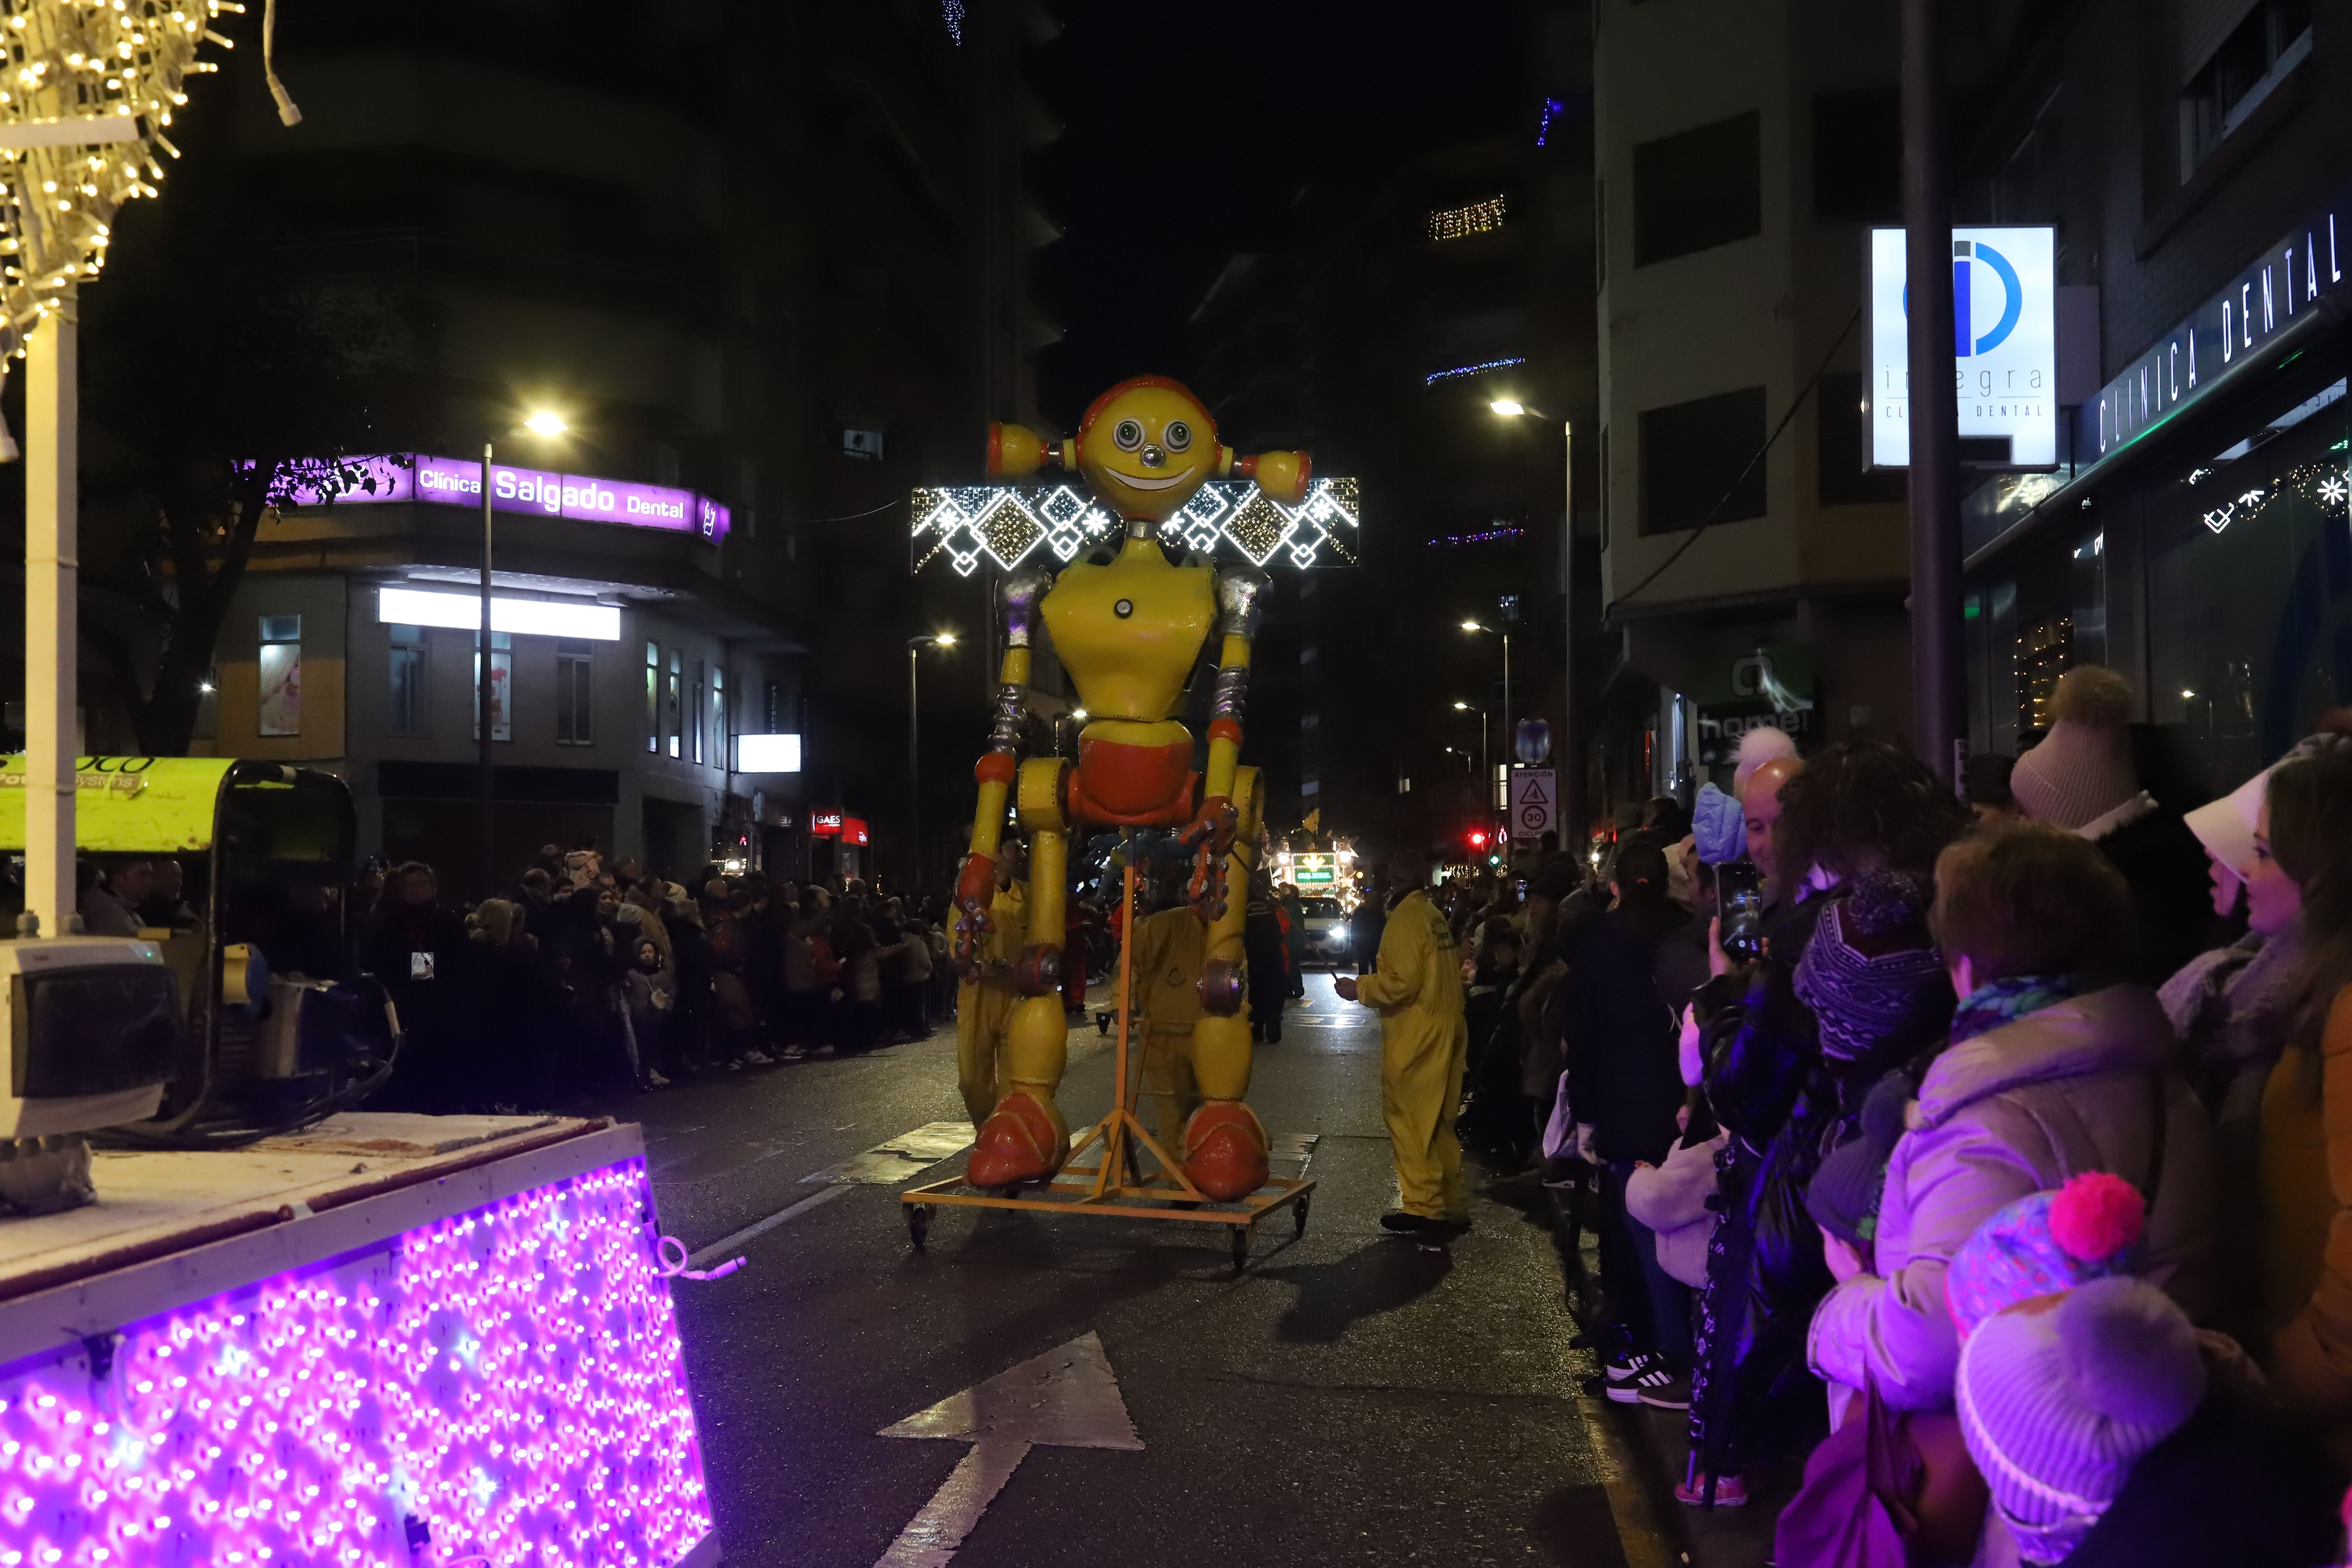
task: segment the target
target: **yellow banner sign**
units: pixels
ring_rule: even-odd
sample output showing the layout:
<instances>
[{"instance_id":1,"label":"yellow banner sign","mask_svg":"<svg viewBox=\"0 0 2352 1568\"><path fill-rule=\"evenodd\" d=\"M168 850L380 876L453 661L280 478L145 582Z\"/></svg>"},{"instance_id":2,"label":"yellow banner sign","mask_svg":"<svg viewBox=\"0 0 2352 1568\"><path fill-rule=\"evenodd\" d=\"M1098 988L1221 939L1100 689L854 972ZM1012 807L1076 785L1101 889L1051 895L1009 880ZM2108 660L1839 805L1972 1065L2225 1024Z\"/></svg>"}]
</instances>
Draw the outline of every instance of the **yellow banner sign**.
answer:
<instances>
[{"instance_id":1,"label":"yellow banner sign","mask_svg":"<svg viewBox=\"0 0 2352 1568\"><path fill-rule=\"evenodd\" d=\"M212 844L220 788L236 759L83 756L76 759L76 844L81 849L101 853L174 853L209 849ZM22 850L26 840L26 758L23 754L0 755L0 850Z\"/></svg>"}]
</instances>

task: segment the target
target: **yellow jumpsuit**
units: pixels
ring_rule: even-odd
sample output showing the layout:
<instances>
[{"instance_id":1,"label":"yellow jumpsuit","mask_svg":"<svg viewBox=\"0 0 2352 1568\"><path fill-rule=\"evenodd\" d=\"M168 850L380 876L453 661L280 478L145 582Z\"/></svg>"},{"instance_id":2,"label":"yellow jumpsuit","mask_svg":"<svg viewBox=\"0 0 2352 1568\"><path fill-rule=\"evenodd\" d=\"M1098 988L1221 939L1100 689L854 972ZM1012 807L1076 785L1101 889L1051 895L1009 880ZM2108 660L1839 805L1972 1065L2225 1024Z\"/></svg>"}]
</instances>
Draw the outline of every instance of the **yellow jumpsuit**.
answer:
<instances>
[{"instance_id":1,"label":"yellow jumpsuit","mask_svg":"<svg viewBox=\"0 0 2352 1568\"><path fill-rule=\"evenodd\" d=\"M1152 1128L1162 1147L1176 1154L1188 1120L1202 1101L1192 1059L1194 1026L1202 1015L1197 986L1207 948L1207 930L1189 908L1178 907L1137 920L1132 976L1136 1021L1141 1031L1142 1095L1153 1106Z\"/></svg>"},{"instance_id":2,"label":"yellow jumpsuit","mask_svg":"<svg viewBox=\"0 0 2352 1568\"><path fill-rule=\"evenodd\" d=\"M981 947L982 979L978 984L960 983L958 993L958 1058L960 1091L976 1128L987 1120L1004 1092L1003 1052L1013 1010L1021 999L1013 988L1009 967L1026 941L1026 906L1021 882L997 890L990 910L995 928Z\"/></svg>"},{"instance_id":3,"label":"yellow jumpsuit","mask_svg":"<svg viewBox=\"0 0 2352 1568\"><path fill-rule=\"evenodd\" d=\"M1459 1146L1452 1127L1463 1081L1468 1038L1462 983L1450 928L1424 891L1415 890L1391 909L1380 944L1374 972L1358 981L1360 1000L1381 1015L1383 1042L1382 1083L1383 1108L1404 1212L1454 1222L1468 1218Z\"/></svg>"}]
</instances>

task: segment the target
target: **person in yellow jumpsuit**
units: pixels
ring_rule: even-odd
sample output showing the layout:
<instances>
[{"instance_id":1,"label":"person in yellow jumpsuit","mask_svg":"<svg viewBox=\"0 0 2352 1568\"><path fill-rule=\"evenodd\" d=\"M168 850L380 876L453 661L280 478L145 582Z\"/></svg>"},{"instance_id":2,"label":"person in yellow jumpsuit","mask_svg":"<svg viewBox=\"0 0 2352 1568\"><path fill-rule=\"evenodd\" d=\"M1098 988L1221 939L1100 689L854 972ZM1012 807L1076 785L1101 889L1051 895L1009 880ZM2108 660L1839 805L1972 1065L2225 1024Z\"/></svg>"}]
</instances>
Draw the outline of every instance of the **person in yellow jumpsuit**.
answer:
<instances>
[{"instance_id":1,"label":"person in yellow jumpsuit","mask_svg":"<svg viewBox=\"0 0 2352 1568\"><path fill-rule=\"evenodd\" d=\"M1151 1127L1162 1148L1177 1153L1186 1122L1204 1099L1195 1079L1192 1059L1193 1028L1202 1014L1198 984L1207 949L1208 930L1188 906L1177 900L1174 907L1136 921L1132 977L1135 1021L1141 1037L1141 1095L1152 1107Z\"/></svg>"},{"instance_id":2,"label":"person in yellow jumpsuit","mask_svg":"<svg viewBox=\"0 0 2352 1568\"><path fill-rule=\"evenodd\" d=\"M1011 965L1026 941L1026 910L1024 891L1024 847L1019 839L1009 836L1001 843L995 859L996 889L989 913L995 925L980 948L978 981L965 980L959 984L957 1015L959 1088L975 1127L985 1121L1004 1094L1003 1058L1012 1017L1020 996L1012 981Z\"/></svg>"},{"instance_id":3,"label":"person in yellow jumpsuit","mask_svg":"<svg viewBox=\"0 0 2352 1568\"><path fill-rule=\"evenodd\" d=\"M1427 862L1410 849L1395 856L1388 866L1393 895L1373 972L1359 978L1340 976L1335 983L1339 995L1374 1008L1381 1020L1383 1109L1401 1193L1401 1211L1383 1215L1381 1224L1394 1232L1450 1234L1469 1228L1460 1148L1452 1127L1461 1091L1468 1038L1462 979L1450 927L1426 893Z\"/></svg>"}]
</instances>

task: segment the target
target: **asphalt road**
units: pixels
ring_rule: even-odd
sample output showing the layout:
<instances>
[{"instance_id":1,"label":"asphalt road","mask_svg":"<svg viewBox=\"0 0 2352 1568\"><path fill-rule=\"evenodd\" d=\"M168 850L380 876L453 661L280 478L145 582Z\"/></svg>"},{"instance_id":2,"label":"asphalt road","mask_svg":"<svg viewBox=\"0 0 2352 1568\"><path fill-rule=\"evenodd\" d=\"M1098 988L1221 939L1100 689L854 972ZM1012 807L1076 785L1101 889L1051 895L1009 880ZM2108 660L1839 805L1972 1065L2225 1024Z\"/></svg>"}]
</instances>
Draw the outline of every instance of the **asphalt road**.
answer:
<instances>
[{"instance_id":1,"label":"asphalt road","mask_svg":"<svg viewBox=\"0 0 2352 1568\"><path fill-rule=\"evenodd\" d=\"M956 1468L969 1444L877 1436L880 1428L1088 1332L1098 1336L1143 1451L1039 1447L1028 1454L952 1556L957 1568L1312 1562L1648 1567L1677 1561L1642 1528L1643 1505L1577 1388L1583 1373L1549 1230L1498 1191L1475 1197L1474 1231L1443 1250L1389 1237L1376 1224L1394 1193L1379 1109L1378 1026L1315 974L1279 1045L1260 1050L1252 1100L1274 1133L1319 1133L1308 1173L1319 1184L1303 1238L1285 1213L1262 1223L1249 1268L1235 1277L1223 1228L963 1210L940 1211L924 1252L910 1247L896 1184L848 1186L741 1246L748 1266L720 1281L677 1284L677 1297L726 1562L737 1568L870 1568ZM697 1250L826 1190L803 1179L927 1122L962 1120L949 1030L926 1042L703 1080L604 1109L645 1124L663 1227ZM1110 1100L1111 1051L1089 1025L1076 1033L1063 1101L1077 1122ZM961 1153L929 1169L933 1179L961 1169Z\"/></svg>"}]
</instances>

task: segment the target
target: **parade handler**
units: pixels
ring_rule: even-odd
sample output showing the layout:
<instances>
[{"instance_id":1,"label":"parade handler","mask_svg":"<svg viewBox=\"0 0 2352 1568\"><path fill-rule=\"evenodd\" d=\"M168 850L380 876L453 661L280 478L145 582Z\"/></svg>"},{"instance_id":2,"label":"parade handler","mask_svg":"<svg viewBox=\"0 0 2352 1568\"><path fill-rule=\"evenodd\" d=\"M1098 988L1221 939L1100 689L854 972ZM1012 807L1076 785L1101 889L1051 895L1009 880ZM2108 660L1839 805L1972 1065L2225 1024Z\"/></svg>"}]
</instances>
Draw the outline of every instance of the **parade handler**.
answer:
<instances>
[{"instance_id":1,"label":"parade handler","mask_svg":"<svg viewBox=\"0 0 2352 1568\"><path fill-rule=\"evenodd\" d=\"M1192 1054L1194 1029L1202 1014L1198 983L1207 953L1209 931L1186 905L1180 903L1137 921L1132 979L1135 994L1134 1016L1142 1032L1141 1089L1153 1107L1151 1126L1163 1147L1172 1147L1181 1140L1186 1121L1203 1100L1195 1075Z\"/></svg>"},{"instance_id":2,"label":"parade handler","mask_svg":"<svg viewBox=\"0 0 2352 1568\"><path fill-rule=\"evenodd\" d=\"M1462 1086L1467 1043L1463 987L1450 928L1425 891L1428 864L1420 853L1405 849L1392 858L1388 866L1393 893L1372 973L1334 981L1339 996L1369 1005L1381 1015L1382 1036L1382 1100L1401 1193L1401 1211L1382 1215L1383 1227L1407 1233L1452 1233L1469 1226L1459 1147L1452 1125Z\"/></svg>"},{"instance_id":3,"label":"parade handler","mask_svg":"<svg viewBox=\"0 0 2352 1568\"><path fill-rule=\"evenodd\" d=\"M1026 941L1027 925L1023 875L1025 868L1022 841L1010 834L1001 842L995 859L995 890L990 910L992 927L982 946L976 978L959 984L957 1024L959 1087L975 1127L985 1121L1004 1093L1003 1053L1014 1008L1021 998L1012 978L1012 965Z\"/></svg>"}]
</instances>

